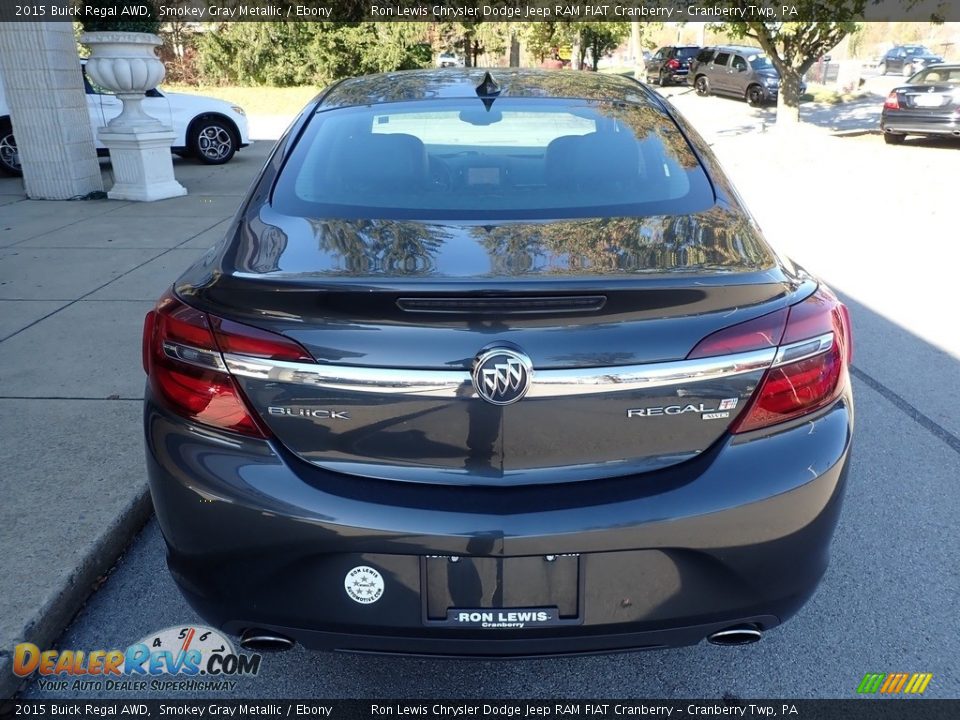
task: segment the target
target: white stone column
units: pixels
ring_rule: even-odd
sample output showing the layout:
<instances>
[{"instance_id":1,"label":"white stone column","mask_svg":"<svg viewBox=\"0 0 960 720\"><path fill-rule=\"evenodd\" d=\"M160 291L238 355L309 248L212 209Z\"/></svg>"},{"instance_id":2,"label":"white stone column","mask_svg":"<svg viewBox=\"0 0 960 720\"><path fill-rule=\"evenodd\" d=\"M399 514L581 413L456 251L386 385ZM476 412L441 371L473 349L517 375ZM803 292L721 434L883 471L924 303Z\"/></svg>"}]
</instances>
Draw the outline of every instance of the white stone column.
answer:
<instances>
[{"instance_id":1,"label":"white stone column","mask_svg":"<svg viewBox=\"0 0 960 720\"><path fill-rule=\"evenodd\" d=\"M102 191L103 187L85 95L72 22L0 22L0 67L23 171L26 194L31 199L68 199Z\"/></svg>"}]
</instances>

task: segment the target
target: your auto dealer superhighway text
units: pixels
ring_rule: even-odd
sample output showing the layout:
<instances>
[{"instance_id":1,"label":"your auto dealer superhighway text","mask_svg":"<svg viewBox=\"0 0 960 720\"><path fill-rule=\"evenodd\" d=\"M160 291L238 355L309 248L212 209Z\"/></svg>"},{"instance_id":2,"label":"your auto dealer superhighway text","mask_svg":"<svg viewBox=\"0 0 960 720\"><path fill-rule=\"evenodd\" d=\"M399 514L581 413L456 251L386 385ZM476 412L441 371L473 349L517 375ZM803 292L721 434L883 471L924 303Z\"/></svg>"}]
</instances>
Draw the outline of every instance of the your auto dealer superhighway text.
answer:
<instances>
[{"instance_id":1,"label":"your auto dealer superhighway text","mask_svg":"<svg viewBox=\"0 0 960 720\"><path fill-rule=\"evenodd\" d=\"M732 716L737 717L756 716L791 715L798 713L794 705L775 706L752 703L739 706L715 704L701 704L690 703L683 707L652 703L614 704L607 703L565 704L559 703L554 705L433 703L435 704L399 704L395 705L373 704L369 707L372 716L446 716L454 718L467 717L512 717L517 718L580 715L659 716L671 717L675 712L680 716Z\"/></svg>"}]
</instances>

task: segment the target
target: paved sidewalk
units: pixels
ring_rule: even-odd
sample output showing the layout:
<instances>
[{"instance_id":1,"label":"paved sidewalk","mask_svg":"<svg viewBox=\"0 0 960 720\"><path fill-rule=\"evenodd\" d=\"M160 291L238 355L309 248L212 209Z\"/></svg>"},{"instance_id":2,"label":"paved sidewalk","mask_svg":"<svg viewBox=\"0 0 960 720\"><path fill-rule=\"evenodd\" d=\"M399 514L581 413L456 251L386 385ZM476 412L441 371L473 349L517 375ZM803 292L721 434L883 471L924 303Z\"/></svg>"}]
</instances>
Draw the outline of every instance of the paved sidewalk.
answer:
<instances>
[{"instance_id":1,"label":"paved sidewalk","mask_svg":"<svg viewBox=\"0 0 960 720\"><path fill-rule=\"evenodd\" d=\"M52 202L25 200L20 179L0 177L0 438L0 548L0 698L11 694L15 685L10 666L14 644L27 640L44 648L53 642L151 513L144 472L140 418L144 379L140 356L143 315L181 272L218 240L273 143L266 139L240 152L229 164L214 168L175 158L176 177L190 192L186 197L144 204L105 200ZM113 185L109 165L103 161L105 187Z\"/></svg>"}]
</instances>

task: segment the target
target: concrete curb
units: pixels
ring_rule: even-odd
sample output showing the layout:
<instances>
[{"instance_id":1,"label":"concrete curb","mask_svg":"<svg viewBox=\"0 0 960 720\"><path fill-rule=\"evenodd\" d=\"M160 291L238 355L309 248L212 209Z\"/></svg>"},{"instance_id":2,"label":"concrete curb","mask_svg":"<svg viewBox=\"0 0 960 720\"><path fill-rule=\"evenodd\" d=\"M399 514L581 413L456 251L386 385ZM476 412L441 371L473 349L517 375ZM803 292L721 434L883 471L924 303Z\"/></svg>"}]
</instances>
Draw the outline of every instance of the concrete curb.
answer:
<instances>
[{"instance_id":1,"label":"concrete curb","mask_svg":"<svg viewBox=\"0 0 960 720\"><path fill-rule=\"evenodd\" d=\"M37 606L32 616L27 619L15 642L31 641L42 649L48 649L63 632L94 590L96 581L110 569L125 550L133 536L139 532L152 514L152 503L145 483L121 511L89 546L89 551L71 574L63 578L57 587L52 589L43 603ZM12 671L13 646L0 648L0 698L11 698L27 680L16 677Z\"/></svg>"}]
</instances>

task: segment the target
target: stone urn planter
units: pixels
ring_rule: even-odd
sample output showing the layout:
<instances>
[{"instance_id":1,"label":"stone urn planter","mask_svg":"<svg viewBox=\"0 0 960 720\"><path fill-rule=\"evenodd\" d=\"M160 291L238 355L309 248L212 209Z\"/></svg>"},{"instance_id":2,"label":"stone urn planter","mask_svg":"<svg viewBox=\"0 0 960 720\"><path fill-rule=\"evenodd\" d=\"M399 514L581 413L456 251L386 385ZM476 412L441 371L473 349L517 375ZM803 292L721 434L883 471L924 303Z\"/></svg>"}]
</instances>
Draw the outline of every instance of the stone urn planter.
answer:
<instances>
[{"instance_id":1,"label":"stone urn planter","mask_svg":"<svg viewBox=\"0 0 960 720\"><path fill-rule=\"evenodd\" d=\"M174 177L171 148L176 135L172 129L163 125L160 120L144 112L142 105L146 91L156 88L165 75L165 68L154 51L163 41L153 33L113 30L86 32L79 39L92 50L86 65L86 73L96 84L115 93L122 100L122 112L98 131L98 136L109 152L116 182L107 195L112 199L150 201L185 195L187 191Z\"/></svg>"},{"instance_id":2,"label":"stone urn planter","mask_svg":"<svg viewBox=\"0 0 960 720\"><path fill-rule=\"evenodd\" d=\"M147 91L156 88L165 76L165 67L155 53L155 48L162 44L161 38L151 33L110 31L86 32L80 36L80 42L89 47L92 52L86 63L86 73L96 84L115 93L124 105L121 114L109 121L108 126L117 132L127 128L153 126L158 129L163 127L159 120L145 113L141 105Z\"/></svg>"}]
</instances>

